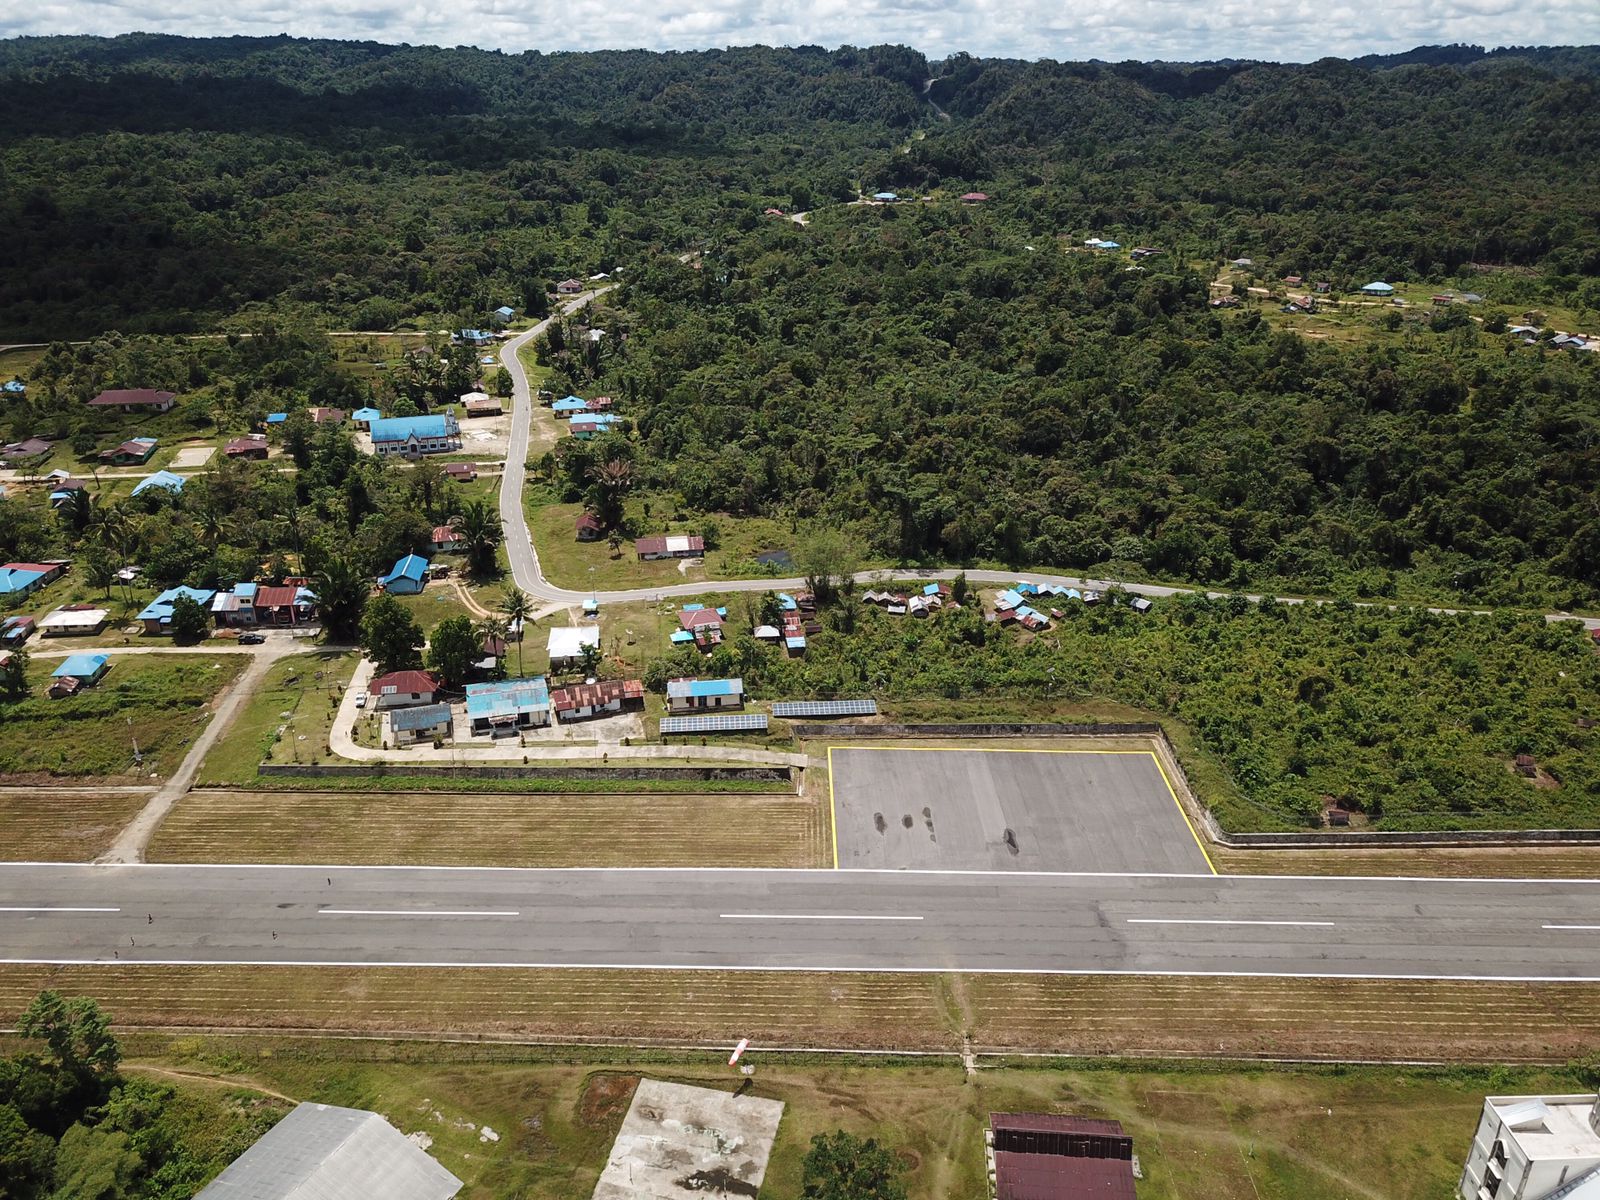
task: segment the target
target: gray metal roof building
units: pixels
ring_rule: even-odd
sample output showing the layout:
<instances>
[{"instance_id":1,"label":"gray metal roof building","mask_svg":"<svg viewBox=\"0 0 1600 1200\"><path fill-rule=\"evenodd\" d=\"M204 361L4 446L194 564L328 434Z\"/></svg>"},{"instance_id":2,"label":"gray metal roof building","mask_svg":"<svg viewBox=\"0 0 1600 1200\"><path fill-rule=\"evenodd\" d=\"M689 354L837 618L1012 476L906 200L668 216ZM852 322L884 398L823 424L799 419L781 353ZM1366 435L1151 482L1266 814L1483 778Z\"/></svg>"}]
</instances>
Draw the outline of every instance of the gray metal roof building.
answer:
<instances>
[{"instance_id":1,"label":"gray metal roof building","mask_svg":"<svg viewBox=\"0 0 1600 1200\"><path fill-rule=\"evenodd\" d=\"M369 1111L303 1102L222 1172L195 1200L450 1200L464 1185L379 1115Z\"/></svg>"}]
</instances>

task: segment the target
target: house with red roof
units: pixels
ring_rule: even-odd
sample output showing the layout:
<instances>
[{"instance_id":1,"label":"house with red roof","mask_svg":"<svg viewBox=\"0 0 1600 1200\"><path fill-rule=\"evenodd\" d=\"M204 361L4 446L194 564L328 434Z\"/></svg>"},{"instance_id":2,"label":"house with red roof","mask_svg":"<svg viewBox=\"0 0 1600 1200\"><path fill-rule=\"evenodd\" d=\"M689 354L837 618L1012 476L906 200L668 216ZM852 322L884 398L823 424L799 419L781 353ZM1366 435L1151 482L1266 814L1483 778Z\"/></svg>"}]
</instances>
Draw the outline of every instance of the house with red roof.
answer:
<instances>
[{"instance_id":1,"label":"house with red roof","mask_svg":"<svg viewBox=\"0 0 1600 1200\"><path fill-rule=\"evenodd\" d=\"M176 400L175 393L151 389L112 389L103 391L88 401L89 406L107 409L118 409L126 413L141 412L164 413L170 411Z\"/></svg>"},{"instance_id":2,"label":"house with red roof","mask_svg":"<svg viewBox=\"0 0 1600 1200\"><path fill-rule=\"evenodd\" d=\"M269 445L265 434L251 434L228 442L224 447L224 455L228 458L237 458L267 460L269 451Z\"/></svg>"},{"instance_id":3,"label":"house with red roof","mask_svg":"<svg viewBox=\"0 0 1600 1200\"><path fill-rule=\"evenodd\" d=\"M408 706L432 704L439 690L439 684L436 678L427 672L416 670L402 670L375 677L368 685L368 693L374 700L374 707L380 710Z\"/></svg>"}]
</instances>

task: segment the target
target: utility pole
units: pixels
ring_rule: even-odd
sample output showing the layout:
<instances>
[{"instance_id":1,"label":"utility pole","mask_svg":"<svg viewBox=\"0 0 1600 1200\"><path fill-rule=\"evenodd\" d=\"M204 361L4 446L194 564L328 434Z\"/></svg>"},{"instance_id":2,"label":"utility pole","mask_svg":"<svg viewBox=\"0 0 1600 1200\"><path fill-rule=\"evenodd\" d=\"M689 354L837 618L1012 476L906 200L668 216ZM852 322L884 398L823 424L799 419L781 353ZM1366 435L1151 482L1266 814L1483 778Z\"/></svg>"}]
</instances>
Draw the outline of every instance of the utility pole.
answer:
<instances>
[{"instance_id":1,"label":"utility pole","mask_svg":"<svg viewBox=\"0 0 1600 1200\"><path fill-rule=\"evenodd\" d=\"M132 724L131 717L124 717L130 732L130 738L132 742L133 756L136 765L142 765L142 756Z\"/></svg>"}]
</instances>

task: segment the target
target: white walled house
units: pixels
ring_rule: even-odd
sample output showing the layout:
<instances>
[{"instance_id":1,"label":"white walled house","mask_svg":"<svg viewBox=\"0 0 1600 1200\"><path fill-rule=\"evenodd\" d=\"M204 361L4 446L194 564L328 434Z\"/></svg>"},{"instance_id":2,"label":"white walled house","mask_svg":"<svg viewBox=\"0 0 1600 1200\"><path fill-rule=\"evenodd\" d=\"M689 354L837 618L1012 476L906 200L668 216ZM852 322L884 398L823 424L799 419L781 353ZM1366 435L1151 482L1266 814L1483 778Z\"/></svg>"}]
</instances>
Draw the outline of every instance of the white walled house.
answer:
<instances>
[{"instance_id":1,"label":"white walled house","mask_svg":"<svg viewBox=\"0 0 1600 1200\"><path fill-rule=\"evenodd\" d=\"M1487 1097L1458 1187L1459 1200L1597 1200L1600 1196L1600 1096L1587 1095Z\"/></svg>"}]
</instances>

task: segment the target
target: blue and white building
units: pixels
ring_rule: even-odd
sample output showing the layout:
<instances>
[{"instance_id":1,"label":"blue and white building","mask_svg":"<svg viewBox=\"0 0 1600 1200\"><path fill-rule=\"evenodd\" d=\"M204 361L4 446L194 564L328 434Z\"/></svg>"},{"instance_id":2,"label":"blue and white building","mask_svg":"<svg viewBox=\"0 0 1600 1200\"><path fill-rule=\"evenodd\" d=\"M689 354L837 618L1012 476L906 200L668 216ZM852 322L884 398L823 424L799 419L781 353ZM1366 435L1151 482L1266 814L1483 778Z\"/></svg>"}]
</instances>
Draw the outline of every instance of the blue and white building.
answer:
<instances>
[{"instance_id":1,"label":"blue and white building","mask_svg":"<svg viewBox=\"0 0 1600 1200\"><path fill-rule=\"evenodd\" d=\"M370 430L374 451L379 457L397 456L414 459L430 454L445 453L460 449L460 426L453 412L414 417L391 417L371 421Z\"/></svg>"},{"instance_id":2,"label":"blue and white building","mask_svg":"<svg viewBox=\"0 0 1600 1200\"><path fill-rule=\"evenodd\" d=\"M705 680L686 678L669 680L667 687L667 703L669 711L676 713L743 707L744 690L741 678Z\"/></svg>"},{"instance_id":3,"label":"blue and white building","mask_svg":"<svg viewBox=\"0 0 1600 1200\"><path fill-rule=\"evenodd\" d=\"M429 560L417 554L408 554L396 562L389 573L379 578L378 584L386 592L396 595L408 595L422 593L428 578Z\"/></svg>"}]
</instances>

